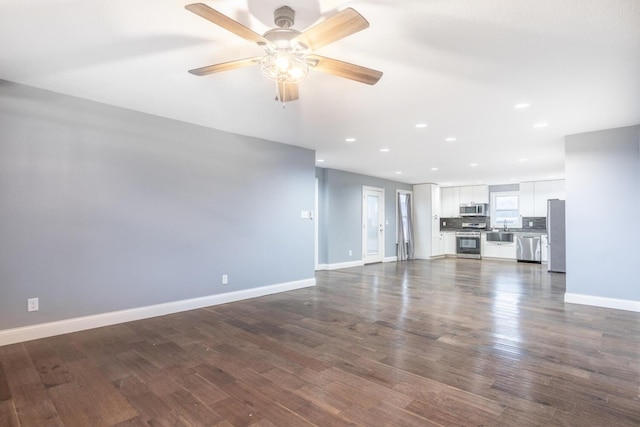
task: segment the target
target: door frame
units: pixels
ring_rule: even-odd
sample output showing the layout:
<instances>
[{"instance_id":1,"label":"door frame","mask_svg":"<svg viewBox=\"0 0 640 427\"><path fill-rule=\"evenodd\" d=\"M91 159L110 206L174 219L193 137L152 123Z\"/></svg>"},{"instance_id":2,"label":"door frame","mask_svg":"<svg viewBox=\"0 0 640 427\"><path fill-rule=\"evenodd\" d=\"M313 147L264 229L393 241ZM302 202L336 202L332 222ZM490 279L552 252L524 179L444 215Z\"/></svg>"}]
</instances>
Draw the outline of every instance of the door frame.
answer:
<instances>
[{"instance_id":1,"label":"door frame","mask_svg":"<svg viewBox=\"0 0 640 427\"><path fill-rule=\"evenodd\" d=\"M386 225L385 218L386 220L385 209L385 189L380 187L364 186L362 188L362 237L362 260L364 264L383 262L384 260ZM366 198L367 192L375 192L380 194L380 202L379 223L380 230L379 249L379 257L372 259L367 259L367 246L368 241L366 225L367 215L367 209Z\"/></svg>"},{"instance_id":2,"label":"door frame","mask_svg":"<svg viewBox=\"0 0 640 427\"><path fill-rule=\"evenodd\" d=\"M314 209L315 213L314 220L314 239L315 243L314 248L314 270L318 271L319 265L319 180L316 176L315 183L315 192Z\"/></svg>"}]
</instances>

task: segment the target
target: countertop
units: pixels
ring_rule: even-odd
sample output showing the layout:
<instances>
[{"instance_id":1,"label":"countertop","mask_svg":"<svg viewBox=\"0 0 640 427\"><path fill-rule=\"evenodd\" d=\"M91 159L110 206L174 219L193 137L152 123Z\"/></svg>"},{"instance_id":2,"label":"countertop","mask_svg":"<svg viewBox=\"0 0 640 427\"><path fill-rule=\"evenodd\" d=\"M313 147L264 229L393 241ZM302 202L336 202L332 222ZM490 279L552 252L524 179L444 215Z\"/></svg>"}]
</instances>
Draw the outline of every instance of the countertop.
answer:
<instances>
[{"instance_id":1,"label":"countertop","mask_svg":"<svg viewBox=\"0 0 640 427\"><path fill-rule=\"evenodd\" d=\"M480 229L458 228L441 228L440 232L466 232L475 231L483 233L492 232L494 231L499 232L510 232L516 234L535 234L546 235L547 233L546 229L520 229L522 228L515 229L511 229L505 230L501 228L493 229Z\"/></svg>"}]
</instances>

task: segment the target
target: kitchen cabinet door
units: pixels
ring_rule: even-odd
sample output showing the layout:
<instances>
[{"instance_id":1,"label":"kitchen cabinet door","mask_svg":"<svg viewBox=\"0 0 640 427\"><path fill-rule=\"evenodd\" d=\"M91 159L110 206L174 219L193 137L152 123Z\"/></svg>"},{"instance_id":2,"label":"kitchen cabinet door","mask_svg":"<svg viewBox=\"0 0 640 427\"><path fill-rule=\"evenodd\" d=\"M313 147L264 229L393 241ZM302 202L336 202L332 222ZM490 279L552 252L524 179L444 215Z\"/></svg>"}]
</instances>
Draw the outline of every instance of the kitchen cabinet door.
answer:
<instances>
[{"instance_id":1,"label":"kitchen cabinet door","mask_svg":"<svg viewBox=\"0 0 640 427\"><path fill-rule=\"evenodd\" d=\"M541 236L541 261L543 262L547 262L548 260L548 236L545 234Z\"/></svg>"},{"instance_id":2,"label":"kitchen cabinet door","mask_svg":"<svg viewBox=\"0 0 640 427\"><path fill-rule=\"evenodd\" d=\"M430 259L432 252L432 241L435 236L434 231L434 223L437 222L437 227L436 232L439 233L439 219L434 218L436 215L434 211L433 200L433 194L439 187L433 184L418 184L413 186L414 202L414 254L417 259Z\"/></svg>"},{"instance_id":3,"label":"kitchen cabinet door","mask_svg":"<svg viewBox=\"0 0 640 427\"><path fill-rule=\"evenodd\" d=\"M434 257L438 256L442 256L444 252L443 243L443 233L440 232L440 219L435 217L432 221L432 239L431 256Z\"/></svg>"},{"instance_id":4,"label":"kitchen cabinet door","mask_svg":"<svg viewBox=\"0 0 640 427\"><path fill-rule=\"evenodd\" d=\"M442 256L444 254L443 249L443 241L439 233L438 236L434 236L432 239L432 251L431 256L434 257Z\"/></svg>"},{"instance_id":5,"label":"kitchen cabinet door","mask_svg":"<svg viewBox=\"0 0 640 427\"><path fill-rule=\"evenodd\" d=\"M473 203L473 188L470 186L461 186L463 187L459 187L459 203L462 204L468 204Z\"/></svg>"},{"instance_id":6,"label":"kitchen cabinet door","mask_svg":"<svg viewBox=\"0 0 640 427\"><path fill-rule=\"evenodd\" d=\"M534 207L534 182L520 182L519 199L519 209L521 217L531 217L535 216Z\"/></svg>"},{"instance_id":7,"label":"kitchen cabinet door","mask_svg":"<svg viewBox=\"0 0 640 427\"><path fill-rule=\"evenodd\" d=\"M516 258L516 244L512 242L511 243L505 242L485 242L484 248L483 257L492 258L508 259L515 260Z\"/></svg>"},{"instance_id":8,"label":"kitchen cabinet door","mask_svg":"<svg viewBox=\"0 0 640 427\"><path fill-rule=\"evenodd\" d=\"M460 204L479 203L489 203L489 195L488 186L484 185L478 185L474 186L465 186L459 187L459 196Z\"/></svg>"},{"instance_id":9,"label":"kitchen cabinet door","mask_svg":"<svg viewBox=\"0 0 640 427\"><path fill-rule=\"evenodd\" d=\"M459 217L459 207L460 203L459 198L459 187L446 187L441 189L441 217L448 218Z\"/></svg>"},{"instance_id":10,"label":"kitchen cabinet door","mask_svg":"<svg viewBox=\"0 0 640 427\"><path fill-rule=\"evenodd\" d=\"M488 186L484 185L477 185L472 187L472 194L473 198L472 203L480 203L489 204L489 191Z\"/></svg>"},{"instance_id":11,"label":"kitchen cabinet door","mask_svg":"<svg viewBox=\"0 0 640 427\"><path fill-rule=\"evenodd\" d=\"M547 213L547 201L550 197L552 193L552 184L548 181L539 181L534 183L534 216L539 217L546 217Z\"/></svg>"},{"instance_id":12,"label":"kitchen cabinet door","mask_svg":"<svg viewBox=\"0 0 640 427\"><path fill-rule=\"evenodd\" d=\"M456 255L456 239L455 232L443 232L443 251L445 255Z\"/></svg>"},{"instance_id":13,"label":"kitchen cabinet door","mask_svg":"<svg viewBox=\"0 0 640 427\"><path fill-rule=\"evenodd\" d=\"M432 216L434 219L438 219L442 216L441 213L441 191L440 186L432 185L431 195L432 203Z\"/></svg>"},{"instance_id":14,"label":"kitchen cabinet door","mask_svg":"<svg viewBox=\"0 0 640 427\"><path fill-rule=\"evenodd\" d=\"M548 190L548 199L560 199L565 200L565 180L552 180L548 181L549 185Z\"/></svg>"}]
</instances>

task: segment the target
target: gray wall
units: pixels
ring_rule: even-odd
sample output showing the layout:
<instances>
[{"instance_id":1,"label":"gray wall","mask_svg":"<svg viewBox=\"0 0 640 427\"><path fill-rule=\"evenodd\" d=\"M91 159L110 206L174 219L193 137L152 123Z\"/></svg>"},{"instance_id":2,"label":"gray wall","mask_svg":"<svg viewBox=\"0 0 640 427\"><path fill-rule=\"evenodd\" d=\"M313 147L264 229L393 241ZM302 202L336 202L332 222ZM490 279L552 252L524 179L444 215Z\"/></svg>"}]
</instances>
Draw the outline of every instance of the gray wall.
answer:
<instances>
[{"instance_id":1,"label":"gray wall","mask_svg":"<svg viewBox=\"0 0 640 427\"><path fill-rule=\"evenodd\" d=\"M333 169L319 169L316 173L320 181L321 194L320 211L320 233L326 240L321 242L319 264L332 264L357 261L362 260L362 187L367 186L384 188L385 196L385 218L389 223L385 229L385 257L396 256L396 208L395 201L397 189L412 191L412 185ZM347 255L352 249L352 256Z\"/></svg>"},{"instance_id":2,"label":"gray wall","mask_svg":"<svg viewBox=\"0 0 640 427\"><path fill-rule=\"evenodd\" d=\"M572 135L565 138L567 272L567 293L640 301L640 289L637 268L639 251L636 227L633 223L640 208L640 125L615 129Z\"/></svg>"},{"instance_id":3,"label":"gray wall","mask_svg":"<svg viewBox=\"0 0 640 427\"><path fill-rule=\"evenodd\" d=\"M227 133L0 81L0 329L8 328L168 302L310 278L314 277L314 221L300 219L300 211L314 209L314 151ZM26 299L32 297L40 298L40 312L26 313ZM221 274L229 274L229 285L221 285Z\"/></svg>"}]
</instances>

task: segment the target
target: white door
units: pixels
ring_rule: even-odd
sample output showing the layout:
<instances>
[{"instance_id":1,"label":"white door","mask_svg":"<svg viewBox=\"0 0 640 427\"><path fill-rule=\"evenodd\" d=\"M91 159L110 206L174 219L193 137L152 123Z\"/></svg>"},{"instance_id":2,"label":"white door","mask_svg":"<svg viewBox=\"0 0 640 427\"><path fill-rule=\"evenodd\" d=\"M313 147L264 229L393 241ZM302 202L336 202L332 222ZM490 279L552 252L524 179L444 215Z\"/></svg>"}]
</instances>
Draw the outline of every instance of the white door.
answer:
<instances>
[{"instance_id":1,"label":"white door","mask_svg":"<svg viewBox=\"0 0 640 427\"><path fill-rule=\"evenodd\" d=\"M367 187L363 187L363 260L365 264L379 262L383 262L384 242L384 190L381 188Z\"/></svg>"}]
</instances>

